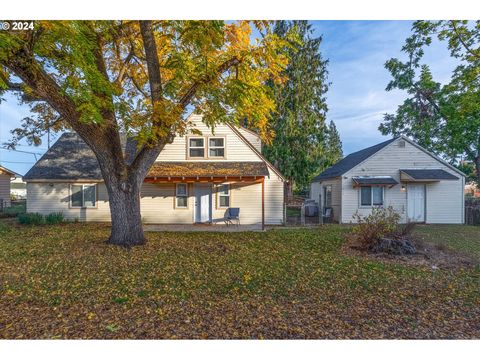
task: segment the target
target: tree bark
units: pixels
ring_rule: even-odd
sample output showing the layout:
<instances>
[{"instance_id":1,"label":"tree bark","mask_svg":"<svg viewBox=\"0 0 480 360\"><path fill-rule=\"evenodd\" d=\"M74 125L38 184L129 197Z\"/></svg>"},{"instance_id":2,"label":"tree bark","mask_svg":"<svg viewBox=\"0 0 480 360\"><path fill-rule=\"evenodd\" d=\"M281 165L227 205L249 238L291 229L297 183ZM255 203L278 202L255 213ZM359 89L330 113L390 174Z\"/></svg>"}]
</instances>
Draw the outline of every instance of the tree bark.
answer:
<instances>
[{"instance_id":1,"label":"tree bark","mask_svg":"<svg viewBox=\"0 0 480 360\"><path fill-rule=\"evenodd\" d=\"M145 244L146 240L144 234L140 208L140 196L141 184L133 179L125 181L106 181L105 183L109 196L109 203L111 214L111 234L107 242L108 244L120 245L129 248L133 246Z\"/></svg>"}]
</instances>

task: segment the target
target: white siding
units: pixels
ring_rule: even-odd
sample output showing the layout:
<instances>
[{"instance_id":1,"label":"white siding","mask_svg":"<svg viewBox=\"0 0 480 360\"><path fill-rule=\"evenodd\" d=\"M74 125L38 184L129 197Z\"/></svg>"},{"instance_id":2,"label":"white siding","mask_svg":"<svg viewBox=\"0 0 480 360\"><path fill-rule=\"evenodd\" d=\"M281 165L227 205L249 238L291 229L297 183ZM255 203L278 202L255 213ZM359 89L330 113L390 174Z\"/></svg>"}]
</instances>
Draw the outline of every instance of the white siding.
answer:
<instances>
[{"instance_id":1,"label":"white siding","mask_svg":"<svg viewBox=\"0 0 480 360\"><path fill-rule=\"evenodd\" d=\"M28 182L27 187L27 211L41 213L45 215L55 212L62 212L66 218L72 220L110 222L110 212L105 184L101 183L97 186L98 191L97 207L82 209L69 207L70 184L66 183L52 183L53 187L48 183L36 183ZM194 184L188 184L189 197L188 202L188 208L175 208L175 184L166 183L160 184L144 184L141 193L141 208L142 218L145 223L184 224L191 224L194 220ZM262 216L261 183L240 182L231 184L231 207L239 207L241 224L261 224ZM279 180L268 178L265 182L265 219L267 224L281 224L283 220L283 183ZM225 216L225 209L217 208L217 198L213 191L212 202L212 219L214 223L223 223ZM268 195L272 200L266 200Z\"/></svg>"},{"instance_id":2,"label":"white siding","mask_svg":"<svg viewBox=\"0 0 480 360\"><path fill-rule=\"evenodd\" d=\"M259 136L252 132L241 127L238 128L239 131L249 142L251 144L255 147L255 149L261 153L262 149L262 142Z\"/></svg>"},{"instance_id":3,"label":"white siding","mask_svg":"<svg viewBox=\"0 0 480 360\"><path fill-rule=\"evenodd\" d=\"M310 193L310 199L314 200L318 203L321 194L322 198L322 202L324 201L323 196L323 187L327 185L332 185L332 201L333 217L335 221L340 221L341 215L341 202L342 192L341 179L337 178L320 182L315 182L311 184ZM318 204L321 205L323 208L323 204Z\"/></svg>"},{"instance_id":4,"label":"white siding","mask_svg":"<svg viewBox=\"0 0 480 360\"><path fill-rule=\"evenodd\" d=\"M10 186L11 176L9 175L0 173L0 201L4 202L3 203L3 206L7 207L10 206Z\"/></svg>"},{"instance_id":5,"label":"white siding","mask_svg":"<svg viewBox=\"0 0 480 360\"><path fill-rule=\"evenodd\" d=\"M268 225L276 225L283 224L284 220L284 184L282 180L269 168L270 177L265 178L265 223Z\"/></svg>"},{"instance_id":6,"label":"white siding","mask_svg":"<svg viewBox=\"0 0 480 360\"><path fill-rule=\"evenodd\" d=\"M358 211L360 214L367 215L371 212L371 208L359 208L359 188L353 188L352 176L391 176L400 183L400 169L442 169L456 176L459 180L443 180L437 183L426 183L426 223L463 223L463 189L461 176L449 167L413 145L405 141L405 147L399 147L397 140L384 148L362 163L343 175L342 180L342 223L351 223L353 214ZM384 206L392 206L402 215L402 222L406 222L407 214L407 192L401 190L401 185L399 184L391 188L385 188Z\"/></svg>"},{"instance_id":7,"label":"white siding","mask_svg":"<svg viewBox=\"0 0 480 360\"><path fill-rule=\"evenodd\" d=\"M226 137L226 158L212 159L208 159L208 161L262 161L255 152L226 125L222 124L218 125L213 132L201 121L202 117L199 115L191 115L188 120L194 124L196 129L202 132L202 136L217 135ZM166 145L158 157L156 161L187 161L187 149L186 136L177 136L172 143ZM188 159L188 161L205 161L205 159Z\"/></svg>"}]
</instances>

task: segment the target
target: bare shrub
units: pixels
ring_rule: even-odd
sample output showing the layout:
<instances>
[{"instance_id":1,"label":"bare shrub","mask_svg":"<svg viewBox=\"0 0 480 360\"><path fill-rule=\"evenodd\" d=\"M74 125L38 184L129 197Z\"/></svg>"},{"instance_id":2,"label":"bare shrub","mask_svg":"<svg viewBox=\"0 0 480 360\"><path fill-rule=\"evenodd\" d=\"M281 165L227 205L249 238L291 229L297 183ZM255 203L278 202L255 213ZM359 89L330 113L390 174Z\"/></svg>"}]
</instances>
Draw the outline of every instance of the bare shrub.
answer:
<instances>
[{"instance_id":1,"label":"bare shrub","mask_svg":"<svg viewBox=\"0 0 480 360\"><path fill-rule=\"evenodd\" d=\"M395 236L398 232L398 224L401 217L391 206L386 208L373 208L370 215L366 216L356 213L353 216L357 223L354 227L349 237L357 248L366 250L371 248L378 243L381 238L389 236Z\"/></svg>"}]
</instances>

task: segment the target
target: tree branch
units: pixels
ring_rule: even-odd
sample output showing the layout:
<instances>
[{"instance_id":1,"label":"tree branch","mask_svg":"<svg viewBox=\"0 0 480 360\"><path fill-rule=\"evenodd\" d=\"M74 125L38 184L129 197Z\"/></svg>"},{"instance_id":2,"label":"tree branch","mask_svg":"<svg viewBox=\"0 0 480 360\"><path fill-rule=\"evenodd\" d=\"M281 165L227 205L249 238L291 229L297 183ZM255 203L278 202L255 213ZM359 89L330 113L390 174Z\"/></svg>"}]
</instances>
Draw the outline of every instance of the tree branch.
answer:
<instances>
[{"instance_id":1,"label":"tree branch","mask_svg":"<svg viewBox=\"0 0 480 360\"><path fill-rule=\"evenodd\" d=\"M450 23L452 26L452 28L456 36L462 45L466 50L469 53L473 56L478 59L480 59L480 55L474 52L465 42L460 33L459 33L454 20L450 21Z\"/></svg>"},{"instance_id":2,"label":"tree branch","mask_svg":"<svg viewBox=\"0 0 480 360\"><path fill-rule=\"evenodd\" d=\"M140 21L140 26L144 49L146 57L147 68L149 76L149 80L152 104L155 108L156 103L160 102L162 98L162 83L160 67L160 63L158 57L158 53L153 31L152 21Z\"/></svg>"},{"instance_id":3,"label":"tree branch","mask_svg":"<svg viewBox=\"0 0 480 360\"><path fill-rule=\"evenodd\" d=\"M238 66L242 61L235 56L221 64L214 73L202 79L196 81L192 85L188 90L182 97L179 102L180 107L183 109L188 105L191 100L195 95L197 90L201 85L206 84L214 80L215 77L221 75L230 68L234 66Z\"/></svg>"}]
</instances>

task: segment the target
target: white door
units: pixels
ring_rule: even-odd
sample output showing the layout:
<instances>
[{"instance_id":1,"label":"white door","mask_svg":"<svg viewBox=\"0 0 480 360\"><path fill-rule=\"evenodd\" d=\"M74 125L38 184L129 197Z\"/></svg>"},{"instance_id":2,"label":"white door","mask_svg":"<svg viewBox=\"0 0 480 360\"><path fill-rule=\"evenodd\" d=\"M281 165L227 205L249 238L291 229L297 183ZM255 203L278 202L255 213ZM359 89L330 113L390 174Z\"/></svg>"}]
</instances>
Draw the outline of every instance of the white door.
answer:
<instances>
[{"instance_id":1,"label":"white door","mask_svg":"<svg viewBox=\"0 0 480 360\"><path fill-rule=\"evenodd\" d=\"M408 220L412 222L425 222L425 185L421 185L415 184L417 185L408 185L407 190L407 212Z\"/></svg>"},{"instance_id":2,"label":"white door","mask_svg":"<svg viewBox=\"0 0 480 360\"><path fill-rule=\"evenodd\" d=\"M211 214L212 192L212 188L211 184L195 184L195 222L200 223L211 222Z\"/></svg>"}]
</instances>

